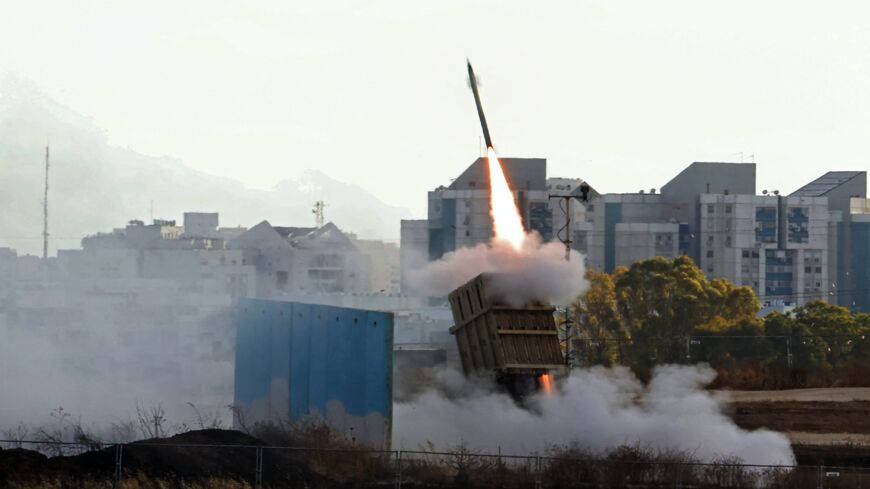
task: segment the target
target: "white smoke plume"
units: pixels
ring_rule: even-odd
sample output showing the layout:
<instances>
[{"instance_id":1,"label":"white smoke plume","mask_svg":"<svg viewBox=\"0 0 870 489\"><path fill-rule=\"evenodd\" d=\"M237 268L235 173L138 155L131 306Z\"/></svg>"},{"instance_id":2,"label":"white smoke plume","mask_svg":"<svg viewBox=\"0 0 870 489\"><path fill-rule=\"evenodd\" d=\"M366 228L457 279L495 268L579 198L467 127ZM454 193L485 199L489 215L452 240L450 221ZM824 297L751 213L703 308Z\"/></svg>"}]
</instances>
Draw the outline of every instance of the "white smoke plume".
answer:
<instances>
[{"instance_id":1,"label":"white smoke plume","mask_svg":"<svg viewBox=\"0 0 870 489\"><path fill-rule=\"evenodd\" d=\"M517 250L507 243L496 240L488 244L479 244L475 247L463 248L447 254L440 260L430 263L417 271L409 272L408 278L414 289L433 296L445 296L450 292L481 273L497 273L497 280L491 283L492 291L502 301L515 306L519 306L534 301L558 304L568 304L586 289L584 257L576 251L571 252L570 261L566 262L564 245L556 242L542 243L537 233L529 233L521 250Z\"/></svg>"},{"instance_id":2,"label":"white smoke plume","mask_svg":"<svg viewBox=\"0 0 870 489\"><path fill-rule=\"evenodd\" d=\"M676 450L689 453L699 460L709 461L722 457L737 457L745 463L765 465L793 464L795 460L788 440L784 435L766 430L747 431L738 427L723 412L724 400L703 389L716 377L712 368L701 366L662 366L655 369L651 382L645 386L625 367L584 369L572 372L552 397L539 394L529 400L530 409L519 406L507 395L466 382L456 372L442 375L442 392L428 391L412 402L399 404L394 407L394 446L399 449L416 449L429 442L440 448L454 447L464 442L474 450L519 454L544 450L555 445L578 444L600 454L621 445L637 445L665 451Z\"/></svg>"}]
</instances>

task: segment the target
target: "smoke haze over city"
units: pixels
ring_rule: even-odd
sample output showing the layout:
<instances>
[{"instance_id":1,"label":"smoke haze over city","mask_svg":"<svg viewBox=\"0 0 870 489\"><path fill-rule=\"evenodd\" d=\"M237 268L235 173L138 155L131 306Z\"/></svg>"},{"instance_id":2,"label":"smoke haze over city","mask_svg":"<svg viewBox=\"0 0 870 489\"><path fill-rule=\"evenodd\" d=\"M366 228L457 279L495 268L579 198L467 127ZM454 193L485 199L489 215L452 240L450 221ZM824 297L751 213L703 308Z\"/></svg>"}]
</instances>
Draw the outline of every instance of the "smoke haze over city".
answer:
<instances>
[{"instance_id":1,"label":"smoke haze over city","mask_svg":"<svg viewBox=\"0 0 870 489\"><path fill-rule=\"evenodd\" d=\"M0 290L0 487L286 487L526 487L833 487L860 487L870 459L870 200L867 193L870 62L870 6L853 0L829 6L739 0L717 5L685 0L650 3L572 2L277 2L0 2Z\"/></svg>"}]
</instances>

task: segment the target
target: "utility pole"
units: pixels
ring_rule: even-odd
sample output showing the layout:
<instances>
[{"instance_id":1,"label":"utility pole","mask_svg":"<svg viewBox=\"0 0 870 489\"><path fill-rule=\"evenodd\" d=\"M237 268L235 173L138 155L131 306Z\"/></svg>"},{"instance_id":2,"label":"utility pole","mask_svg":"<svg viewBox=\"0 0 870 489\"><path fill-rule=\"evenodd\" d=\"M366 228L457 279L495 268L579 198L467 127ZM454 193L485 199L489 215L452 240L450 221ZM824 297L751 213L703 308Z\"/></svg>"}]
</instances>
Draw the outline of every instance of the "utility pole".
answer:
<instances>
[{"instance_id":1,"label":"utility pole","mask_svg":"<svg viewBox=\"0 0 870 489\"><path fill-rule=\"evenodd\" d=\"M43 212L43 258L44 266L47 261L48 255L48 202L49 180L49 163L50 153L49 144L47 144L45 148L45 176L44 189Z\"/></svg>"},{"instance_id":2,"label":"utility pole","mask_svg":"<svg viewBox=\"0 0 870 489\"><path fill-rule=\"evenodd\" d=\"M559 206L565 217L565 224L556 233L557 239L565 245L565 261L570 262L573 241L571 237L572 232L571 227L571 201L575 199L585 203L588 202L590 186L584 181L580 186L580 195L566 194L553 194L549 195L549 199L560 199ZM565 361L569 369L574 367L573 362L574 361L571 341L573 333L572 329L573 321L571 314L571 303L565 305L563 313L563 321L562 325L565 332Z\"/></svg>"}]
</instances>

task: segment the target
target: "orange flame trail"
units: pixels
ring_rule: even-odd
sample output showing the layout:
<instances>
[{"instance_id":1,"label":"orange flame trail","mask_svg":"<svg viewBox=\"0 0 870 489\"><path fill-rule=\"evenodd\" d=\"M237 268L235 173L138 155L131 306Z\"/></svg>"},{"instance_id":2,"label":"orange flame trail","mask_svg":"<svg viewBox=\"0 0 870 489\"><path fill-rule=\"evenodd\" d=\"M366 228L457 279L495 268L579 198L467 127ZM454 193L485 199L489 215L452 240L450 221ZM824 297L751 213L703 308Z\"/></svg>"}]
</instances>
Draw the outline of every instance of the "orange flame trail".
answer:
<instances>
[{"instance_id":1,"label":"orange flame trail","mask_svg":"<svg viewBox=\"0 0 870 489\"><path fill-rule=\"evenodd\" d=\"M552 397L553 391L552 381L549 374L543 374L540 378L541 387L543 391L547 397Z\"/></svg>"},{"instance_id":2,"label":"orange flame trail","mask_svg":"<svg viewBox=\"0 0 870 489\"><path fill-rule=\"evenodd\" d=\"M521 249L526 237L522 222L521 216L499 160L493 148L489 147L488 152L488 163L491 186L491 211L496 239L507 242L517 250Z\"/></svg>"}]
</instances>

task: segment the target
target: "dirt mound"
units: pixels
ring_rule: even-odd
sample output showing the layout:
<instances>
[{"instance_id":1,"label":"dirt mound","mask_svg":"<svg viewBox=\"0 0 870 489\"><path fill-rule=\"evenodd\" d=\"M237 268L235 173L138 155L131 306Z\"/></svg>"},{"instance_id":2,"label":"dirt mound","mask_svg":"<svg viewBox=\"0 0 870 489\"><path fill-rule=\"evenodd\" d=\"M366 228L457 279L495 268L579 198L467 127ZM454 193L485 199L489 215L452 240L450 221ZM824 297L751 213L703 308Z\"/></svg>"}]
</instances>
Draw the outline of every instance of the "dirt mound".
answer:
<instances>
[{"instance_id":1,"label":"dirt mound","mask_svg":"<svg viewBox=\"0 0 870 489\"><path fill-rule=\"evenodd\" d=\"M251 482L255 481L257 466L257 447L265 445L262 441L240 432L224 430L204 430L190 432L163 439L152 439L124 445L121 452L124 476L143 475L173 481L187 481L214 478ZM0 488L12 482L46 481L55 480L71 481L74 487L75 481L111 479L115 472L117 451L115 446L71 456L47 457L35 451L20 449L0 451ZM309 468L296 452L272 450L268 455L262 455L263 483L275 486L291 483L318 486L325 478Z\"/></svg>"},{"instance_id":2,"label":"dirt mound","mask_svg":"<svg viewBox=\"0 0 870 489\"><path fill-rule=\"evenodd\" d=\"M135 442L131 445L154 444L193 444L263 446L264 442L250 435L234 430L208 429L204 430L189 431L166 438L147 439Z\"/></svg>"},{"instance_id":3,"label":"dirt mound","mask_svg":"<svg viewBox=\"0 0 870 489\"><path fill-rule=\"evenodd\" d=\"M46 465L47 457L40 453L34 451L19 448L13 449L5 449L0 448L0 487L5 487L7 482L13 480L19 480L39 471Z\"/></svg>"}]
</instances>

